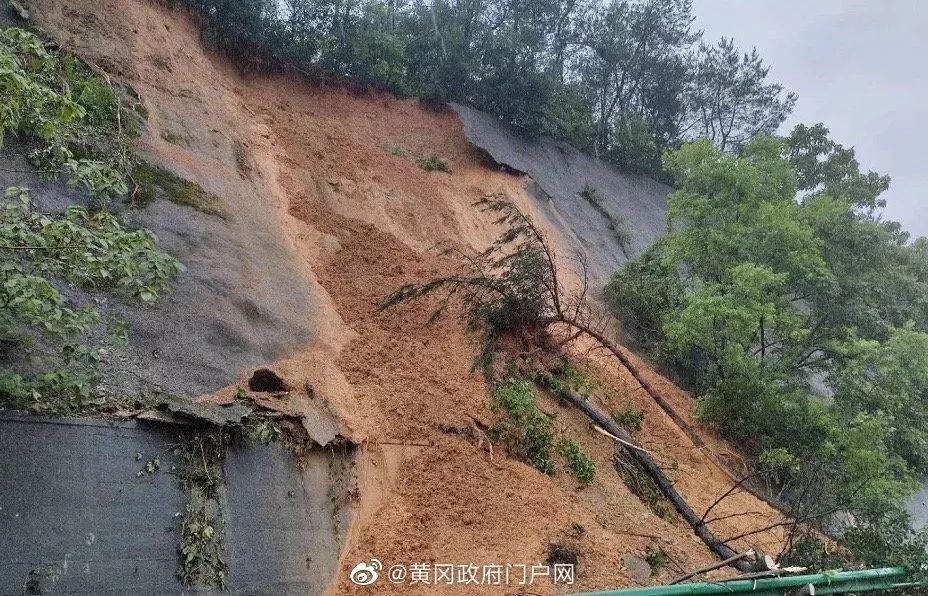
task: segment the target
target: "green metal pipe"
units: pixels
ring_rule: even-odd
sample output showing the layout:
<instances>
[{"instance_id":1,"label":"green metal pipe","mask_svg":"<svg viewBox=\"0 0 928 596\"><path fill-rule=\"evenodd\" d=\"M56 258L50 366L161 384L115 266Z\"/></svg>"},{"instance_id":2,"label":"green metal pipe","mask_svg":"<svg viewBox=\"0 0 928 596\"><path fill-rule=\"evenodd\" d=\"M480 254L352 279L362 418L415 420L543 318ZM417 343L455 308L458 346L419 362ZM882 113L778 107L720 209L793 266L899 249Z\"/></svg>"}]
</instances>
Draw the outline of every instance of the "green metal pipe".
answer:
<instances>
[{"instance_id":1,"label":"green metal pipe","mask_svg":"<svg viewBox=\"0 0 928 596\"><path fill-rule=\"evenodd\" d=\"M907 572L901 567L875 569L751 580L736 580L727 582L682 584L580 594L574 596L654 596L734 594L754 594L768 596L782 596L787 590L794 590L809 585L815 586L815 594L838 594L850 592L880 591L913 586L917 584L903 582Z\"/></svg>"}]
</instances>

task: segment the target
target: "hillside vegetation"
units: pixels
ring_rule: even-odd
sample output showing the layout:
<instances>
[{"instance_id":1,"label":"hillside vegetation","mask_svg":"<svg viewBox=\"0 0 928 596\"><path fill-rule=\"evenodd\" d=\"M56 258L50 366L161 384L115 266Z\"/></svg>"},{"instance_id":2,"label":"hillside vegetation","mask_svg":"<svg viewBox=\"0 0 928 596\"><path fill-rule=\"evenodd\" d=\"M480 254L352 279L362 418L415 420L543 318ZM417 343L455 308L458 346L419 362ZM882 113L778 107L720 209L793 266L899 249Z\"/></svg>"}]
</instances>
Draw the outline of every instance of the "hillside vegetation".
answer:
<instances>
[{"instance_id":1,"label":"hillside vegetation","mask_svg":"<svg viewBox=\"0 0 928 596\"><path fill-rule=\"evenodd\" d=\"M35 172L69 181L74 204L61 213L41 213L25 188L8 190L0 218L0 357L14 372L0 378L3 405L62 414L99 414L95 367L101 350L84 338L136 345L133 332L68 292L121 292L144 302L195 281L205 289L169 303L175 318L144 319L140 334L177 349L162 374L184 376L204 358L177 338L197 332L210 355L235 361L234 376L222 368L198 402L235 403L256 364L270 367L283 389L272 404L311 427L323 411L338 423L338 438L359 446L351 507L355 514L332 591L363 594L346 576L355 561L551 562L566 556L578 562L577 591L668 582L680 574L753 549L814 569L901 563L916 577L926 569L926 535L910 529L904 504L928 466L928 244L878 216L889 177L861 170L853 150L834 143L823 125L799 126L786 138L774 136L796 99L770 80L757 52L741 54L729 40L703 45L688 0L420 2L268 0L34 0L29 7L46 34L82 57L48 49L35 34L8 28L0 39L0 129L25 144ZM500 167L466 141L459 118L435 103L467 100L531 135L553 135L623 167L672 182L666 237L614 275L604 296L591 295L584 254L571 254L558 211L529 190L531 179ZM157 211L163 194L176 194L160 224L189 242L184 268L126 214ZM617 319L637 339L646 357L691 391L695 400L618 342ZM141 158L191 173L188 180ZM382 593L404 593L404 587L382 583ZM610 234L633 236L615 221ZM651 567L634 573L636 557Z\"/></svg>"},{"instance_id":2,"label":"hillside vegetation","mask_svg":"<svg viewBox=\"0 0 928 596\"><path fill-rule=\"evenodd\" d=\"M104 318L94 304L76 306L68 289L78 288L92 292L119 291L146 303L170 289L172 280L184 269L179 262L159 250L155 236L149 230L128 228L122 218L111 213L112 202L127 199L129 180L137 162L130 144L138 135L138 116L125 108L121 94L73 56L51 52L37 35L18 28L0 29L0 148L5 138L26 145L37 173L52 180L63 174L71 187L89 193L90 205L71 204L63 213L44 212L27 187L6 187L0 202L0 357L8 364L0 374L0 405L10 404L22 409L68 414L86 411L94 400L94 375L101 351L83 342L98 327L115 342L126 341L125 321Z\"/></svg>"},{"instance_id":3,"label":"hillside vegetation","mask_svg":"<svg viewBox=\"0 0 928 596\"><path fill-rule=\"evenodd\" d=\"M663 0L594 2L587 0L481 0L477 1L295 0L275 1L174 0L194 8L205 20L208 39L251 68L263 69L289 66L317 78L344 77L354 85L368 86L435 102L462 101L495 115L531 135L551 135L632 171L661 177L661 152L686 140L709 137L724 150L741 148L757 135L774 132L792 110L796 97L767 78L768 69L756 51L741 52L730 39L705 40L693 21L692 0Z\"/></svg>"},{"instance_id":4,"label":"hillside vegetation","mask_svg":"<svg viewBox=\"0 0 928 596\"><path fill-rule=\"evenodd\" d=\"M794 517L815 521L806 532L789 536L794 560L807 562L811 552L826 553L812 526L840 535L852 554L872 564L914 556L917 563L924 560L925 536L908 531L905 509L917 481L928 472L928 419L925 415L928 363L928 244L922 237L912 244L897 222L884 221L874 212L889 179L860 172L852 151L830 142L825 127L799 127L787 139L760 138L736 155L727 155L704 140L667 154L664 162L676 181L668 215L669 234L646 254L615 275L607 290L614 308L665 363L691 384L699 399L699 414L755 457L755 467L773 490L788 497ZM836 512L851 513L853 518L836 518Z\"/></svg>"}]
</instances>

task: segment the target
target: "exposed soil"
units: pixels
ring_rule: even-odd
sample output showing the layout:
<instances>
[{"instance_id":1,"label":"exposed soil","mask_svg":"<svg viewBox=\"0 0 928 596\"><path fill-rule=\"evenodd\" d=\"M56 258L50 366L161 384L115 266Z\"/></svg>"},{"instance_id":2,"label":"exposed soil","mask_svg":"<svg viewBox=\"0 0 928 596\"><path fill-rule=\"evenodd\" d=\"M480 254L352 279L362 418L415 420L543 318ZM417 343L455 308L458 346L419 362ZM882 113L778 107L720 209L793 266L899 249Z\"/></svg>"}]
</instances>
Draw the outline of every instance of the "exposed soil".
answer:
<instances>
[{"instance_id":1,"label":"exposed soil","mask_svg":"<svg viewBox=\"0 0 928 596\"><path fill-rule=\"evenodd\" d=\"M111 64L144 95L152 115L143 149L165 162L181 161L192 178L231 203L223 187L248 189L251 204L226 204L245 242L260 242L247 225L249 217L270 217L301 265L292 269L318 292L318 310L305 313L318 329L317 340L278 362L267 362L290 388L294 409L322 401L337 415L350 438L362 445L358 511L331 593L367 593L349 582L346 574L357 562L376 557L385 563L544 564L552 544L570 546L579 556L577 584L557 592L638 586L622 567L623 554L643 555L648 547L664 549L672 563L650 583L666 582L683 571L712 562L714 558L684 523L661 520L630 492L612 468L613 442L592 430L585 418L544 395L541 408L597 462L596 480L581 491L565 472L550 478L495 447L491 454L478 426L492 424L487 383L472 367L478 344L453 315L426 326L433 304L423 302L380 312L378 303L397 286L451 271L452 263L429 248L447 240L466 250L484 249L500 231L470 204L488 194L503 194L513 200L546 230L555 229L525 190L528 179L500 171L465 141L456 115L378 94L355 95L341 89L322 89L291 76L245 76L200 46L194 25L182 14L143 0L37 0L41 22L51 33L97 62ZM615 361L602 352L576 348L596 376L595 402L607 411L630 404L647 412L641 443L657 455L695 509L705 508L731 485L731 478L704 455ZM765 503L741 492L720 506L715 514L758 511L712 524L717 535L725 537L769 524L777 516ZM658 374L649 373L651 380L686 419L693 420L693 400ZM434 155L449 161L453 173L425 172L416 161ZM185 149L164 141L160 128L181 127L191 140ZM379 581L377 594L437 593ZM509 593L514 588L459 586L439 593ZM735 549L759 544L776 553L777 533L735 545ZM704 431L712 450L736 458L733 448ZM532 593L549 593L551 585L535 584ZM253 371L242 371L244 385Z\"/></svg>"}]
</instances>

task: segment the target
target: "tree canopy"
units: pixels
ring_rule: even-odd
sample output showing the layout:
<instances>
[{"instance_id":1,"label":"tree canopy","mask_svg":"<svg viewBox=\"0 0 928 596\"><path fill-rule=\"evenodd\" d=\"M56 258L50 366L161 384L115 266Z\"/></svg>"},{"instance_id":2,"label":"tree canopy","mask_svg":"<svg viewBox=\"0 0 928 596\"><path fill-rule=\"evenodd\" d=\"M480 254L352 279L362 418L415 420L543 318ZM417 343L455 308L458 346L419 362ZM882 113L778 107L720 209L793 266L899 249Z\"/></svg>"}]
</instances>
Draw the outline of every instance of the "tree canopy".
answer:
<instances>
[{"instance_id":1,"label":"tree canopy","mask_svg":"<svg viewBox=\"0 0 928 596\"><path fill-rule=\"evenodd\" d=\"M773 484L832 523L837 510L853 513L856 522L848 535L871 549L890 532L900 545L913 540L897 522L916 479L928 472L928 418L924 415L928 386L928 319L925 306L928 261L924 239L911 244L899 225L874 214L889 178L873 173L862 173L852 151L830 141L825 126L799 126L787 138L758 137L733 156L706 139L665 154L665 166L676 186L669 198L668 235L647 253L614 275L607 292L616 312L655 346L654 353L688 381L699 398L699 415L755 455L758 468L775 472Z\"/></svg>"},{"instance_id":2,"label":"tree canopy","mask_svg":"<svg viewBox=\"0 0 928 596\"><path fill-rule=\"evenodd\" d=\"M768 70L756 50L742 54L728 38L714 44L702 43L702 32L695 28L691 0L432 0L284 0L278 3L267 0L183 0L204 16L207 38L248 66L267 69L287 65L317 77L344 77L354 83L433 101L464 101L493 114L530 134L555 136L632 171L661 177L661 153L686 141L708 135L722 150L738 150L758 135L773 132L791 111L796 97L768 78Z\"/></svg>"}]
</instances>

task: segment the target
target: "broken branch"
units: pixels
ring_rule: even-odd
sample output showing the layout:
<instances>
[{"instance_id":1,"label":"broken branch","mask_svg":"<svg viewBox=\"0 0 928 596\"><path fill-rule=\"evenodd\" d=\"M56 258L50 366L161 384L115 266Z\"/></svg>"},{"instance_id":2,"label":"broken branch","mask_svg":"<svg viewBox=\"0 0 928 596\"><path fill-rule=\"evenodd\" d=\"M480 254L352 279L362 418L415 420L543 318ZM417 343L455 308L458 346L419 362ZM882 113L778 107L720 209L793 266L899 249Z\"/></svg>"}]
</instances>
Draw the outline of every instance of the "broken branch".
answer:
<instances>
[{"instance_id":1,"label":"broken branch","mask_svg":"<svg viewBox=\"0 0 928 596\"><path fill-rule=\"evenodd\" d=\"M624 440L614 435L594 424L593 426L594 430L629 448L638 450L653 456L653 452L636 445L630 442Z\"/></svg>"},{"instance_id":2,"label":"broken branch","mask_svg":"<svg viewBox=\"0 0 928 596\"><path fill-rule=\"evenodd\" d=\"M670 585L672 585L680 583L698 575L724 567L739 560L746 559L754 555L754 550L748 550L724 560L695 570L684 575L672 581Z\"/></svg>"}]
</instances>

